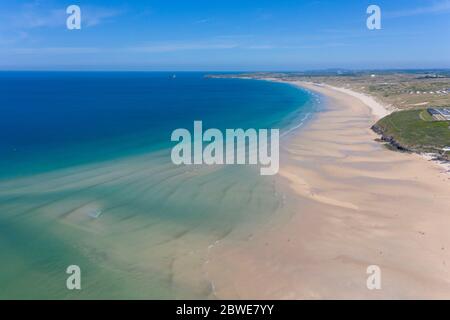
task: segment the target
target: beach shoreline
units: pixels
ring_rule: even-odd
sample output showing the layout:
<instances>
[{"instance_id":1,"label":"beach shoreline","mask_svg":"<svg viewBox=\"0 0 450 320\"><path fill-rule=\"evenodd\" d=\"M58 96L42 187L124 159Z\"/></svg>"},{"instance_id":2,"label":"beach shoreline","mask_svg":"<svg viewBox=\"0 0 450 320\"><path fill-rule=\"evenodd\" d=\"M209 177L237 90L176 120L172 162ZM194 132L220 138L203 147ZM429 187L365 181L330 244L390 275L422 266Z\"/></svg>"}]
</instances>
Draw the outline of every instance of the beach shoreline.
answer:
<instances>
[{"instance_id":1,"label":"beach shoreline","mask_svg":"<svg viewBox=\"0 0 450 320\"><path fill-rule=\"evenodd\" d=\"M379 120L388 115L399 110L393 106L379 101L373 96L346 88L338 87L323 83L317 83L305 81L286 81L276 78L261 78L260 80L282 83L284 83L298 87L298 88L310 90L310 92L320 92L313 90L321 87L346 94L357 99L361 102L368 108L369 108L373 117L373 123L369 126L372 127ZM438 154L424 153L416 153L427 161L432 161L442 169L443 169L442 174L450 175L450 162L440 159ZM243 79L255 79L250 77L240 77Z\"/></svg>"},{"instance_id":2,"label":"beach shoreline","mask_svg":"<svg viewBox=\"0 0 450 320\"><path fill-rule=\"evenodd\" d=\"M306 126L294 133L289 142L282 147L282 162L277 187L286 199L285 205L295 213L288 217L273 217L271 222L250 239L239 241L228 239L215 246L209 256L208 275L214 285L214 297L219 298L286 299L389 299L434 298L441 299L450 297L450 272L446 266L450 261L450 237L447 231L450 226L450 218L445 213L449 210L450 196L449 179L438 165L418 155L390 151L376 141L377 135L370 128L377 119L389 110L360 96L326 86L302 82L289 83L326 96L328 107L316 115ZM366 285L367 266L378 265L382 272L382 290L369 290Z\"/></svg>"},{"instance_id":3,"label":"beach shoreline","mask_svg":"<svg viewBox=\"0 0 450 320\"><path fill-rule=\"evenodd\" d=\"M372 114L374 118L373 123L374 124L379 120L384 117L399 110L390 105L387 105L378 101L373 97L369 95L351 90L346 88L337 87L326 84L318 84L307 82L301 81L296 82L291 82L291 84L294 84L302 88L308 87L312 90L314 90L314 86L323 86L332 90L344 93L356 98L362 102L366 106L370 109ZM420 156L428 161L432 161L433 162L443 169L442 173L450 175L450 162L441 160L436 158L437 154L423 153L419 153Z\"/></svg>"}]
</instances>

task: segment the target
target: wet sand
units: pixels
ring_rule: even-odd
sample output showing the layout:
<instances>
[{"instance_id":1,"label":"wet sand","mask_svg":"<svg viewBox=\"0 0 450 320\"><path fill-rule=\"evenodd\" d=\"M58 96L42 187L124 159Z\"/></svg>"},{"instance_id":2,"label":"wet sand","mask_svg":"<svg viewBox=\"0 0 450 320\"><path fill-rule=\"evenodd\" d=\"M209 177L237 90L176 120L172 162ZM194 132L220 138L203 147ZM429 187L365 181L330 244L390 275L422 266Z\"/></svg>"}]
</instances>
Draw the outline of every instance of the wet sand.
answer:
<instances>
[{"instance_id":1,"label":"wet sand","mask_svg":"<svg viewBox=\"0 0 450 320\"><path fill-rule=\"evenodd\" d=\"M286 299L369 299L450 298L450 175L443 173L442 167L417 155L391 151L375 140L378 136L369 129L378 116L363 100L332 88L305 83L294 83L326 97L328 107L295 134L282 147L280 174L275 187L283 194L285 210L291 214L273 216L267 224L249 237L241 240L225 239L211 248L205 269L214 289L213 296L217 298ZM381 267L381 290L368 290L366 284L368 275L366 271L369 264Z\"/></svg>"}]
</instances>

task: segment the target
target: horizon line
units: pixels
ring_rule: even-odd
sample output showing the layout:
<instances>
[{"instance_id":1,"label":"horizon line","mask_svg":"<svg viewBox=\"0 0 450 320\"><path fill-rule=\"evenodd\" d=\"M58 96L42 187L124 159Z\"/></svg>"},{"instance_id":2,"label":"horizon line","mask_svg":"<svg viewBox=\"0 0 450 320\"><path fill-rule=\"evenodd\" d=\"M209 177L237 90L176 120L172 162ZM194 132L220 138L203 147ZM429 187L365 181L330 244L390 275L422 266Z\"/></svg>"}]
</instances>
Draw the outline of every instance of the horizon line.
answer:
<instances>
[{"instance_id":1,"label":"horizon line","mask_svg":"<svg viewBox=\"0 0 450 320\"><path fill-rule=\"evenodd\" d=\"M188 73L192 72L201 73L209 72L220 73L283 73L310 72L331 71L335 72L340 71L354 72L375 71L450 71L450 67L421 67L407 68L401 67L395 68L345 68L334 67L330 68L323 68L301 69L293 70L295 69L263 70L265 69L257 70L213 70L215 69L207 70L178 70L174 69L160 70L150 70L142 69L138 70L134 69L94 69L90 70L86 69L0 69L0 72L156 72L169 72Z\"/></svg>"}]
</instances>

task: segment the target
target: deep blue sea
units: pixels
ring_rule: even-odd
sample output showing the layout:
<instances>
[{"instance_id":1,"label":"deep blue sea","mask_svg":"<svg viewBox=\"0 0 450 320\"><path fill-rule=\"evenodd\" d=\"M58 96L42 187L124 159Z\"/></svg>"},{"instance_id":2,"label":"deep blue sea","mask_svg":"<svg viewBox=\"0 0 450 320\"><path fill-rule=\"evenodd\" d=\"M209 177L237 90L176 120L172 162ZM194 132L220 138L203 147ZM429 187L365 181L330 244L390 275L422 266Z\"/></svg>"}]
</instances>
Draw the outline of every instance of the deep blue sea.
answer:
<instances>
[{"instance_id":1,"label":"deep blue sea","mask_svg":"<svg viewBox=\"0 0 450 320\"><path fill-rule=\"evenodd\" d=\"M267 128L288 127L314 106L307 101L312 97L303 91L290 85L253 80L206 78L204 73L118 72L0 72L0 177L26 175L89 162L109 159L171 147L170 134L176 128L192 128L194 120L202 120L205 128Z\"/></svg>"}]
</instances>

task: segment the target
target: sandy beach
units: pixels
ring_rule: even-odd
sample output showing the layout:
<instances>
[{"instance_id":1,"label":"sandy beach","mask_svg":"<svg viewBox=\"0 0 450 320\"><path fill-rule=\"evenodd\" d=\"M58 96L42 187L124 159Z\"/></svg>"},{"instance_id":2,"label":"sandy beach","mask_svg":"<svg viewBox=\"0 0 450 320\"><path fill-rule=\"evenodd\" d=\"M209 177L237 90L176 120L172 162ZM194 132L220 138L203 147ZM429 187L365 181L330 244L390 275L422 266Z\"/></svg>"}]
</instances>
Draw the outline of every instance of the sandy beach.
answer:
<instances>
[{"instance_id":1,"label":"sandy beach","mask_svg":"<svg viewBox=\"0 0 450 320\"><path fill-rule=\"evenodd\" d=\"M210 250L209 261L205 268L213 287L213 298L268 299L373 299L450 298L450 177L435 163L417 155L390 151L376 141L377 135L370 130L371 125L387 112L364 97L359 97L335 88L305 83L292 83L325 96L327 107L285 143L282 150L280 176L276 183L277 190L283 193L285 200L284 206L294 212L291 216L275 216L247 239L224 239ZM367 268L370 264L381 267L381 290L367 290Z\"/></svg>"}]
</instances>

